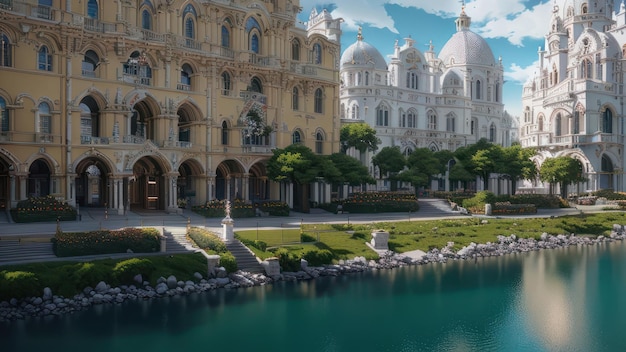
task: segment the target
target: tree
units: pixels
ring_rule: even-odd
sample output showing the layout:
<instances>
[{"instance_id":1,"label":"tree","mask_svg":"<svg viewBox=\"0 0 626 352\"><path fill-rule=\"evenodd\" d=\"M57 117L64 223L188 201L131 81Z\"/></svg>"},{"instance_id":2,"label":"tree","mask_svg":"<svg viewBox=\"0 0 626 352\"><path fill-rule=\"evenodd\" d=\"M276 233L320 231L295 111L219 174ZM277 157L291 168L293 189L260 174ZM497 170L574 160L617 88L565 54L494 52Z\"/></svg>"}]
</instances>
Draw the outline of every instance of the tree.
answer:
<instances>
[{"instance_id":1,"label":"tree","mask_svg":"<svg viewBox=\"0 0 626 352\"><path fill-rule=\"evenodd\" d=\"M469 159L469 171L472 173L481 177L483 181L483 190L488 190L489 178L490 174L496 171L502 156L502 149L500 146L492 144L489 148L477 150L473 156Z\"/></svg>"},{"instance_id":2,"label":"tree","mask_svg":"<svg viewBox=\"0 0 626 352\"><path fill-rule=\"evenodd\" d=\"M357 186L368 183L369 184L374 184L375 180L370 175L366 166L360 163L360 161L353 157L342 153L334 153L327 157L334 165L334 166L339 172L339 177L328 181L335 184L342 184L347 182L352 186Z\"/></svg>"},{"instance_id":3,"label":"tree","mask_svg":"<svg viewBox=\"0 0 626 352\"><path fill-rule=\"evenodd\" d=\"M406 163L406 159L400 150L399 146L388 146L381 149L372 159L372 164L378 167L379 169L380 178L389 173L393 174L398 172L402 170Z\"/></svg>"},{"instance_id":4,"label":"tree","mask_svg":"<svg viewBox=\"0 0 626 352\"><path fill-rule=\"evenodd\" d=\"M561 157L549 158L544 161L540 168L539 174L540 180L550 183L550 193L553 194L553 188L556 183L559 183L561 187L561 198L567 198L567 186L574 183L586 181L582 174L582 165L579 160L565 156L559 156Z\"/></svg>"},{"instance_id":5,"label":"tree","mask_svg":"<svg viewBox=\"0 0 626 352\"><path fill-rule=\"evenodd\" d=\"M415 187L416 191L420 187L427 187L431 176L439 173L439 161L431 150L427 148L418 148L409 155L407 159L407 163L408 169L403 171L399 175L399 179L403 181L410 182Z\"/></svg>"},{"instance_id":6,"label":"tree","mask_svg":"<svg viewBox=\"0 0 626 352\"><path fill-rule=\"evenodd\" d=\"M318 177L328 176L330 178L337 177L339 172L335 167L333 163L328 162L323 158L315 153L309 148L301 144L293 144L283 149L275 149L272 156L267 163L267 172L270 179L277 182L289 182L299 184L307 184L313 182Z\"/></svg>"},{"instance_id":7,"label":"tree","mask_svg":"<svg viewBox=\"0 0 626 352\"><path fill-rule=\"evenodd\" d=\"M365 123L350 123L342 126L340 130L340 139L342 151L344 154L350 147L354 147L362 153L365 153L367 150L372 151L377 151L380 141L376 136L376 132L372 127Z\"/></svg>"},{"instance_id":8,"label":"tree","mask_svg":"<svg viewBox=\"0 0 626 352\"><path fill-rule=\"evenodd\" d=\"M515 194L517 181L523 179L532 179L536 177L537 171L535 163L531 159L537 152L531 148L523 148L518 144L502 149L502 156L498 170L499 172L507 175L511 178L512 186L512 194Z\"/></svg>"}]
</instances>

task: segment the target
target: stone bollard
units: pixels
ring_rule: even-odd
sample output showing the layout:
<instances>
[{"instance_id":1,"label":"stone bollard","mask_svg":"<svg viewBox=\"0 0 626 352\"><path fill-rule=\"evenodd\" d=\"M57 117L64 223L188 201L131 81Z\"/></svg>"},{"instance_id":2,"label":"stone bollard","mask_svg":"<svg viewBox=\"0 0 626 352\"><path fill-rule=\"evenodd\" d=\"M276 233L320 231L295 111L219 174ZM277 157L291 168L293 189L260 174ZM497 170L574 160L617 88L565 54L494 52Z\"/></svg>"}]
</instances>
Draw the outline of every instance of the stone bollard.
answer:
<instances>
[{"instance_id":1,"label":"stone bollard","mask_svg":"<svg viewBox=\"0 0 626 352\"><path fill-rule=\"evenodd\" d=\"M167 250L166 246L167 240L165 235L163 234L162 234L159 236L160 240L160 252L165 253Z\"/></svg>"},{"instance_id":2,"label":"stone bollard","mask_svg":"<svg viewBox=\"0 0 626 352\"><path fill-rule=\"evenodd\" d=\"M220 256L218 255L206 255L207 263L207 274L209 278L214 278L215 276L215 269L219 264Z\"/></svg>"},{"instance_id":3,"label":"stone bollard","mask_svg":"<svg viewBox=\"0 0 626 352\"><path fill-rule=\"evenodd\" d=\"M280 266L278 258L271 257L273 258L268 258L261 263L265 271L267 276L272 277L276 277L280 275Z\"/></svg>"},{"instance_id":4,"label":"stone bollard","mask_svg":"<svg viewBox=\"0 0 626 352\"><path fill-rule=\"evenodd\" d=\"M234 223L233 219L228 216L222 220L222 240L225 242L229 242L234 240Z\"/></svg>"},{"instance_id":5,"label":"stone bollard","mask_svg":"<svg viewBox=\"0 0 626 352\"><path fill-rule=\"evenodd\" d=\"M485 215L487 216L491 216L492 214L492 205L490 204L485 204Z\"/></svg>"},{"instance_id":6,"label":"stone bollard","mask_svg":"<svg viewBox=\"0 0 626 352\"><path fill-rule=\"evenodd\" d=\"M388 250L388 245L389 233L382 230L377 230L371 233L372 237L371 243L372 247L376 250Z\"/></svg>"}]
</instances>

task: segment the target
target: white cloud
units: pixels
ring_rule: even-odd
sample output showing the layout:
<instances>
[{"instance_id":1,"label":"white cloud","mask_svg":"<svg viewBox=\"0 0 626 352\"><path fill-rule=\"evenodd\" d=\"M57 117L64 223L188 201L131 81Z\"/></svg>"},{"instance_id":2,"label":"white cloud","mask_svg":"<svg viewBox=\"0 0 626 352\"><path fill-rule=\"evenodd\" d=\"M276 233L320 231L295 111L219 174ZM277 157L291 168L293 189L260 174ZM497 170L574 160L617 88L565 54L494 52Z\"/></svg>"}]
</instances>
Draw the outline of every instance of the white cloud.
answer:
<instances>
[{"instance_id":1,"label":"white cloud","mask_svg":"<svg viewBox=\"0 0 626 352\"><path fill-rule=\"evenodd\" d=\"M522 67L514 63L510 65L509 69L504 73L505 79L513 83L522 85L526 83L530 78L534 77L537 72L539 66L539 62L538 60L525 67Z\"/></svg>"},{"instance_id":2,"label":"white cloud","mask_svg":"<svg viewBox=\"0 0 626 352\"><path fill-rule=\"evenodd\" d=\"M524 38L541 39L545 33L550 17L551 1L547 0L530 8L526 8L525 4L529 0L475 0L466 2L466 12L475 24L473 28L486 38L507 38L512 44L521 46ZM299 3L303 8L303 12L308 13L312 8L333 7L332 15L336 18L343 17L345 29L354 30L360 25L367 25L377 28L386 28L393 33L398 33L394 20L385 9L385 5L390 4L408 8L415 8L445 18L453 18L459 16L461 5L458 1L408 0L369 0L365 1L345 0L337 0L333 3L326 0L303 0Z\"/></svg>"}]
</instances>

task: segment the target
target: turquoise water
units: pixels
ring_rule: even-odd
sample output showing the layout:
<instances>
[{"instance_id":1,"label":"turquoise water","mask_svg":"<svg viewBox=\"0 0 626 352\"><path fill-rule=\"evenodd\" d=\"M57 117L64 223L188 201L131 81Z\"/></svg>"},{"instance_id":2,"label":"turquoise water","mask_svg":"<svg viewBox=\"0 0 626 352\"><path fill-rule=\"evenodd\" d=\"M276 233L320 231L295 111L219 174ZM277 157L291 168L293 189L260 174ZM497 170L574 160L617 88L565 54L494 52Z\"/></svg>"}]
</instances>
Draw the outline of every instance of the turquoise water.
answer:
<instances>
[{"instance_id":1,"label":"turquoise water","mask_svg":"<svg viewBox=\"0 0 626 352\"><path fill-rule=\"evenodd\" d=\"M191 296L97 307L67 316L14 322L0 326L0 350L5 351L247 351L626 351L626 244L616 244L537 252L483 260L412 267L294 283L283 283L247 289L219 290Z\"/></svg>"}]
</instances>

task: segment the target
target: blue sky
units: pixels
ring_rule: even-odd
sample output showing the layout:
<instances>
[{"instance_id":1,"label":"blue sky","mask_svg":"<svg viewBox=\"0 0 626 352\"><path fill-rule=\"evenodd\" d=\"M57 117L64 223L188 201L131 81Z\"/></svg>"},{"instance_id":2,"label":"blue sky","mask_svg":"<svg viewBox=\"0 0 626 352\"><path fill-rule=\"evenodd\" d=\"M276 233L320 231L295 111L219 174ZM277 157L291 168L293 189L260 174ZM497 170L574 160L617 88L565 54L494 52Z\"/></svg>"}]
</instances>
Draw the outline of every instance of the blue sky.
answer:
<instances>
[{"instance_id":1,"label":"blue sky","mask_svg":"<svg viewBox=\"0 0 626 352\"><path fill-rule=\"evenodd\" d=\"M362 25L364 40L375 47L387 58L392 53L395 39L402 45L406 37L412 37L421 51L427 50L428 43L432 40L437 55L456 30L454 21L460 13L462 4L459 0L336 0L332 2L321 0L301 0L302 11L299 16L300 20L306 21L313 7L319 11L325 8L336 18L343 18L343 33L341 41L342 51L356 41L358 27ZM522 86L535 72L538 59L538 47L544 48L544 36L548 30L554 0L465 0L466 14L472 18L471 30L483 36L491 47L496 60L501 56L505 73L503 97L506 110L514 116L520 117ZM622 1L616 1L617 7Z\"/></svg>"}]
</instances>

